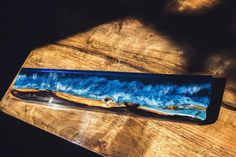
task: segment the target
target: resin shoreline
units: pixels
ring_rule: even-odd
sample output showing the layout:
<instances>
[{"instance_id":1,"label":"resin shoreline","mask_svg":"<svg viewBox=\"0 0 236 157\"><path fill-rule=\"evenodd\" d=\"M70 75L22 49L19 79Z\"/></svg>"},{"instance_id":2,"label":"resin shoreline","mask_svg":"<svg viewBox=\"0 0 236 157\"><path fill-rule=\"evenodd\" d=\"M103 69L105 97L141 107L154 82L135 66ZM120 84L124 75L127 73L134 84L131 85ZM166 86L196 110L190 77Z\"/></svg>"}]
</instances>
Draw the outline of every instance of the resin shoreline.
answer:
<instances>
[{"instance_id":1,"label":"resin shoreline","mask_svg":"<svg viewBox=\"0 0 236 157\"><path fill-rule=\"evenodd\" d=\"M167 111L160 108L153 108L135 104L129 103L127 103L117 104L113 102L107 103L102 100L95 100L83 97L80 97L65 93L61 92L55 92L47 90L27 89L12 89L11 91L11 95L21 100L46 103L46 105L51 106L55 106L55 104L59 105L56 107L72 107L88 109L97 109L107 111L120 112L124 111L124 115L126 111L130 112L131 114L138 110L143 111L148 113L145 114L151 113L158 114L156 115L171 116L178 116L180 115L186 117L198 119L199 118L186 114L176 113L172 113L169 111L176 111L177 107L178 106L169 106ZM200 110L198 111L206 112L206 108L192 105L191 105L187 107L189 107L194 108ZM199 120L201 120L200 117Z\"/></svg>"}]
</instances>

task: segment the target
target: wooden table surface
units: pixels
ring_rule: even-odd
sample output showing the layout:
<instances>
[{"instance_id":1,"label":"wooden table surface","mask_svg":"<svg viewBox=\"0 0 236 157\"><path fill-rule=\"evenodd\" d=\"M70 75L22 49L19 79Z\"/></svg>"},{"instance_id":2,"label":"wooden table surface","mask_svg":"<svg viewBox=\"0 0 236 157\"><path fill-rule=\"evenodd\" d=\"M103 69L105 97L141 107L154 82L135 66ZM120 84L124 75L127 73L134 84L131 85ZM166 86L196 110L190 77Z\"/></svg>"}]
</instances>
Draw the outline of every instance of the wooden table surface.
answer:
<instances>
[{"instance_id":1,"label":"wooden table surface","mask_svg":"<svg viewBox=\"0 0 236 157\"><path fill-rule=\"evenodd\" d=\"M50 107L17 100L9 93L10 87L1 102L0 109L4 112L19 119L35 126L86 148L97 153L107 156L147 156L145 157L155 156L236 156L236 113L235 109L236 103L236 81L228 79L223 102L218 120L214 124L206 125L195 125L137 116L128 116L111 113L106 113L95 111L89 111L74 109L63 109ZM122 71L181 74L186 73L186 58L185 49L179 45L167 36L155 30L136 19L127 18L120 20L114 21L100 25L85 32L77 34L54 43L33 50L22 67L39 68L50 68L73 69L116 71ZM215 76L225 76L224 72L227 67L234 63L232 58L222 57L219 52L219 55L212 56L209 60L207 67L201 74L211 74Z\"/></svg>"}]
</instances>

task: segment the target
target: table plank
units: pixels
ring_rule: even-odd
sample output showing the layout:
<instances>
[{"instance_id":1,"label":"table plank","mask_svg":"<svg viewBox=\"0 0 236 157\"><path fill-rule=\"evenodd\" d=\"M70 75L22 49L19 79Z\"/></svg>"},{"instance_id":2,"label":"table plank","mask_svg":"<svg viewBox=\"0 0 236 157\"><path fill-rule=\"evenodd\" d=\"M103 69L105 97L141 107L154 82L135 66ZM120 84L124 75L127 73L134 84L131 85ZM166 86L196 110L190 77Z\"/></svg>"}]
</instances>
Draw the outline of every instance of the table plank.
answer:
<instances>
[{"instance_id":1,"label":"table plank","mask_svg":"<svg viewBox=\"0 0 236 157\"><path fill-rule=\"evenodd\" d=\"M30 102L23 102L13 97L10 93L11 86L1 102L0 109L6 113L51 133L103 155L108 156L156 156L161 153L164 156L234 156L236 153L236 114L234 108L231 109L222 107L218 121L214 124L201 126L161 120L160 119L137 116L117 115L119 114L74 109L70 108L63 109L34 104ZM153 30L138 20L129 18L112 22L98 26L86 32L72 36L54 43L39 48L32 51L22 67L39 68L79 69L88 70L123 71L134 72L171 73L182 74L187 73L185 55L184 49L168 37L161 33ZM226 58L219 55L210 58L208 66L202 74L211 74L215 76L225 76L224 70L229 66L232 66L233 62L231 58ZM223 102L234 107L236 103L235 91L236 86L234 80L228 80Z\"/></svg>"}]
</instances>

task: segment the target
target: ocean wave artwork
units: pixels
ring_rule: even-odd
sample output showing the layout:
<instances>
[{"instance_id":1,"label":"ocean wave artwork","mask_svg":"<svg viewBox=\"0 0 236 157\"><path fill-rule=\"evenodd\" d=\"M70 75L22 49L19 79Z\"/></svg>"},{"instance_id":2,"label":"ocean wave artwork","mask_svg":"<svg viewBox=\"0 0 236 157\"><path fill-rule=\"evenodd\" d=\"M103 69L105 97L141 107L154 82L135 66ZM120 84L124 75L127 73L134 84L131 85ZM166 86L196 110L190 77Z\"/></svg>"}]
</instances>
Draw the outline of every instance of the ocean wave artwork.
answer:
<instances>
[{"instance_id":1,"label":"ocean wave artwork","mask_svg":"<svg viewBox=\"0 0 236 157\"><path fill-rule=\"evenodd\" d=\"M50 104L60 104L69 106L72 104L79 107L96 108L107 110L116 110L141 111L145 113L151 113L159 115L174 116L180 116L187 117L203 121L206 119L206 112L210 102L212 76L206 76L174 75L165 75L145 73L108 72L98 71L67 70L53 69L44 69L22 68L11 91L12 95L20 99L47 103Z\"/></svg>"}]
</instances>

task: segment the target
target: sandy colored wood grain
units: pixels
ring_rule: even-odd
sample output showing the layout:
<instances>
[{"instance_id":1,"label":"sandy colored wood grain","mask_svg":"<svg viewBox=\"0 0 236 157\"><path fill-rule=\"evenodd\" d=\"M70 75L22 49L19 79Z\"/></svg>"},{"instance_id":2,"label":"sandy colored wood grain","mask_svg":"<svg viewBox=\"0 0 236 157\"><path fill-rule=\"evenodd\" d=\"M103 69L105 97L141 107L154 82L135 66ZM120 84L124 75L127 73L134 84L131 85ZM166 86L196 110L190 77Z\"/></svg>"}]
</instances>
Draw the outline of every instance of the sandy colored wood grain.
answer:
<instances>
[{"instance_id":1,"label":"sandy colored wood grain","mask_svg":"<svg viewBox=\"0 0 236 157\"><path fill-rule=\"evenodd\" d=\"M198 13L204 11L208 9L210 9L218 5L223 2L220 0L173 0L168 2L166 9L166 12L176 13L185 13L191 14Z\"/></svg>"},{"instance_id":2,"label":"sandy colored wood grain","mask_svg":"<svg viewBox=\"0 0 236 157\"><path fill-rule=\"evenodd\" d=\"M236 111L222 107L218 121L214 124L202 126L167 121L154 118L149 118L138 116L119 115L114 113L107 113L95 111L91 111L66 108L50 107L41 104L37 104L30 102L24 102L15 98L9 93L11 86L1 102L0 109L4 112L33 125L100 154L107 156L144 156L148 157L155 156L236 156ZM133 19L128 19L124 20L111 22L94 28L86 32L72 36L52 44L33 50L22 67L39 68L50 68L73 69L116 71L128 71L162 73L186 73L186 67L184 50L166 36L160 33L154 31L137 20ZM213 56L207 70L202 74L211 74L215 76L224 76L224 69L231 65L232 60L217 56ZM224 97L224 102L234 106L236 101L234 92L236 87L234 80L229 80L227 86Z\"/></svg>"}]
</instances>

